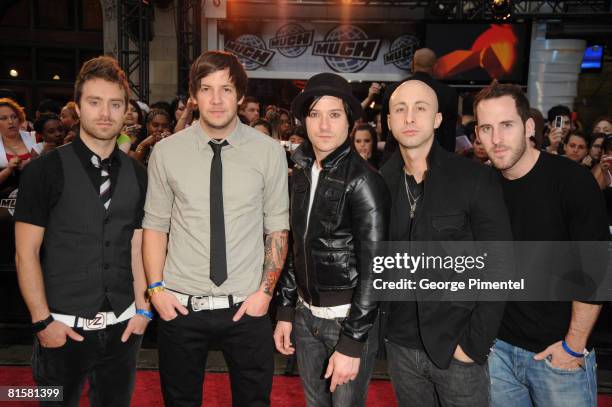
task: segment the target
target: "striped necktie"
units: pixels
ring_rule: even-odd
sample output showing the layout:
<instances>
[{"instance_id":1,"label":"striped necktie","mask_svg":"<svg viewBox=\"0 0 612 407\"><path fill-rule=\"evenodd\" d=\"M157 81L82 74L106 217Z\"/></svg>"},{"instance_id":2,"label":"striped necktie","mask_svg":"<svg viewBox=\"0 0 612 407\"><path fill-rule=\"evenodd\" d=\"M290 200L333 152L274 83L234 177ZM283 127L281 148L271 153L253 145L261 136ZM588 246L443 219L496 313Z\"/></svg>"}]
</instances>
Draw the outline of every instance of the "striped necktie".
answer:
<instances>
[{"instance_id":1,"label":"striped necktie","mask_svg":"<svg viewBox=\"0 0 612 407\"><path fill-rule=\"evenodd\" d=\"M99 193L100 199L106 210L109 206L111 201L111 191L110 168L110 159L105 160L101 161L99 157L94 154L91 158L91 163L97 168L101 170L101 183L99 189Z\"/></svg>"}]
</instances>

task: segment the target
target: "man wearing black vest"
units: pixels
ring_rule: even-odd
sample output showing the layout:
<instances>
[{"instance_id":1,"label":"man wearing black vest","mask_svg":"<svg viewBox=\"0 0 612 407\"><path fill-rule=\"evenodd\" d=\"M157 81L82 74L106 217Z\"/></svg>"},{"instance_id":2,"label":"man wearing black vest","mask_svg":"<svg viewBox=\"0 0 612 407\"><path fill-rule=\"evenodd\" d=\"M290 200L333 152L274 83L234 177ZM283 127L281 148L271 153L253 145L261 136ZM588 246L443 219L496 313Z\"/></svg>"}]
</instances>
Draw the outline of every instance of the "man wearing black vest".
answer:
<instances>
[{"instance_id":1,"label":"man wearing black vest","mask_svg":"<svg viewBox=\"0 0 612 407\"><path fill-rule=\"evenodd\" d=\"M109 57L98 57L84 63L75 85L75 99L80 119L80 134L74 141L34 161L23 174L15 213L16 263L20 288L31 315L33 330L36 334L32 359L34 380L41 386L63 386L63 401L57 405L78 406L85 378L89 378L89 398L92 406L129 406L135 380L136 360L144 331L152 315L144 297L146 286L141 254L143 208L146 191L146 171L116 147L116 139L123 124L129 93L126 77L115 60Z\"/></svg>"}]
</instances>

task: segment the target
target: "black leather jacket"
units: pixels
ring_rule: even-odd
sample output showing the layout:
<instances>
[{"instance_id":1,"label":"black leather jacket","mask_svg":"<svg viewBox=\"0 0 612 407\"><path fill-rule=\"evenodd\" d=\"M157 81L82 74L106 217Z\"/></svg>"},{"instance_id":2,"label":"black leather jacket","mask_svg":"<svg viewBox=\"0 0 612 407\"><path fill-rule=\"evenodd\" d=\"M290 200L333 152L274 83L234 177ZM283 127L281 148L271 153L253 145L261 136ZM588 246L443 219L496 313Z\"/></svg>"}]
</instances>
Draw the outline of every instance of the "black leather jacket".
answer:
<instances>
[{"instance_id":1,"label":"black leather jacket","mask_svg":"<svg viewBox=\"0 0 612 407\"><path fill-rule=\"evenodd\" d=\"M370 241L385 241L387 237L390 198L382 177L350 147L349 139L323 160L309 221L307 221L311 182L311 171L314 160L314 153L309 142L303 143L291 157L297 166L293 170L291 192L291 226L294 243L288 262L279 283L279 298L278 320L292 321L298 294L307 302L316 306L333 306L351 303L350 313L345 320L336 350L349 356L358 357L376 317L378 304L373 300L371 291L362 286L363 272L361 264L371 264L371 259L362 249L362 243Z\"/></svg>"}]
</instances>

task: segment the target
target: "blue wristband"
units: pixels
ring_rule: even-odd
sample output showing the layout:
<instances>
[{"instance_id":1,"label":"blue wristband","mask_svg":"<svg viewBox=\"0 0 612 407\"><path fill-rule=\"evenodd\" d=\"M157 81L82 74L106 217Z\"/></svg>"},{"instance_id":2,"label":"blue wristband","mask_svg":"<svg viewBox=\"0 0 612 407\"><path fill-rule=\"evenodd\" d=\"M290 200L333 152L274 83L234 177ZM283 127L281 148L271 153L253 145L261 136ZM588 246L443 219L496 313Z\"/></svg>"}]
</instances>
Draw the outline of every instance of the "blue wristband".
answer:
<instances>
[{"instance_id":1,"label":"blue wristband","mask_svg":"<svg viewBox=\"0 0 612 407\"><path fill-rule=\"evenodd\" d=\"M136 312L136 314L145 316L147 319L152 320L153 320L154 316L153 312L144 310L142 309L137 309Z\"/></svg>"},{"instance_id":2,"label":"blue wristband","mask_svg":"<svg viewBox=\"0 0 612 407\"><path fill-rule=\"evenodd\" d=\"M565 351L572 356L578 358L583 358L585 355L583 353L579 353L575 352L571 349L570 348L565 341L564 339L562 342L562 346Z\"/></svg>"},{"instance_id":3,"label":"blue wristband","mask_svg":"<svg viewBox=\"0 0 612 407\"><path fill-rule=\"evenodd\" d=\"M156 287L165 286L165 284L164 280L163 280L156 282L149 285L148 284L148 289L152 289Z\"/></svg>"}]
</instances>

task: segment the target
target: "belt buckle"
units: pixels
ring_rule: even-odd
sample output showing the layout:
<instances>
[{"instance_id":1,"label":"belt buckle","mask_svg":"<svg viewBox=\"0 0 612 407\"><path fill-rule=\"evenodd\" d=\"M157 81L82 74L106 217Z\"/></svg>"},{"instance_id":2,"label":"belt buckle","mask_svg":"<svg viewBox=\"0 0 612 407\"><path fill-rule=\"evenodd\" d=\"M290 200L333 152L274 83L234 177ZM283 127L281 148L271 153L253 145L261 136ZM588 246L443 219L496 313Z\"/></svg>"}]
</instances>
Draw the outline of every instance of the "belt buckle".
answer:
<instances>
[{"instance_id":1,"label":"belt buckle","mask_svg":"<svg viewBox=\"0 0 612 407\"><path fill-rule=\"evenodd\" d=\"M212 297L210 296L192 296L191 299L191 305L193 310L195 311L208 310L212 309ZM204 301L207 297L209 301Z\"/></svg>"},{"instance_id":2,"label":"belt buckle","mask_svg":"<svg viewBox=\"0 0 612 407\"><path fill-rule=\"evenodd\" d=\"M331 307L324 307L322 311L325 319L335 319L335 313L329 308Z\"/></svg>"},{"instance_id":3,"label":"belt buckle","mask_svg":"<svg viewBox=\"0 0 612 407\"><path fill-rule=\"evenodd\" d=\"M83 330L87 331L98 330L106 328L107 322L106 318L107 316L105 312L97 313L95 317L91 319L84 319L84 323Z\"/></svg>"}]
</instances>

